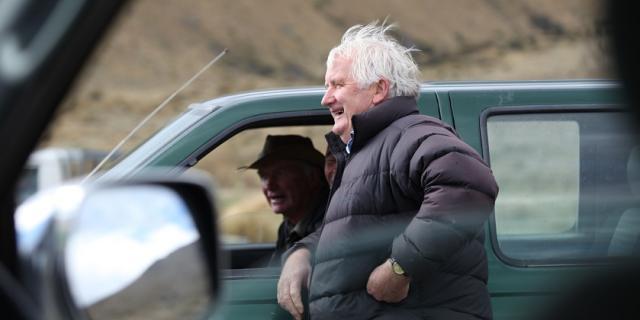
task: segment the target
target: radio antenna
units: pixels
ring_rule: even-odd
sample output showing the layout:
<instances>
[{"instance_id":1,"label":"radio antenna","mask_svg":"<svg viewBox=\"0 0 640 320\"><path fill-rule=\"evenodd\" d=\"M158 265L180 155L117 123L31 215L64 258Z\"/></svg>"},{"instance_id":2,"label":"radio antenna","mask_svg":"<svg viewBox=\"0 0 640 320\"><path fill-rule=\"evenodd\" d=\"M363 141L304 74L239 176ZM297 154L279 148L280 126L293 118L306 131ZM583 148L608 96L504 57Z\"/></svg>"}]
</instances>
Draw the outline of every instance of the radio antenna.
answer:
<instances>
[{"instance_id":1,"label":"radio antenna","mask_svg":"<svg viewBox=\"0 0 640 320\"><path fill-rule=\"evenodd\" d=\"M91 172L82 180L81 184L83 184L97 172L128 140L156 114L160 111L177 95L187 87L203 73L216 63L221 58L229 51L226 48L202 68L179 88L168 97L146 117L123 139L119 142Z\"/></svg>"}]
</instances>

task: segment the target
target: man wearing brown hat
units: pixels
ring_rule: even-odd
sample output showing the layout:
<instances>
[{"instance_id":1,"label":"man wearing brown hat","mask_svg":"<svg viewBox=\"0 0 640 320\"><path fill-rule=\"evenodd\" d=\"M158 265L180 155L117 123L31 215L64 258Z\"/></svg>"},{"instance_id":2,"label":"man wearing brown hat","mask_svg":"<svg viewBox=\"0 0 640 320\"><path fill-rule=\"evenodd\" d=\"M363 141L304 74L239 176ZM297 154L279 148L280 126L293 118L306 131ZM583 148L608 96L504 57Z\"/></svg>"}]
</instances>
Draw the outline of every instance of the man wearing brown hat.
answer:
<instances>
[{"instance_id":1,"label":"man wearing brown hat","mask_svg":"<svg viewBox=\"0 0 640 320\"><path fill-rule=\"evenodd\" d=\"M308 138L296 135L268 135L262 151L257 160L245 168L250 169L256 169L261 181L262 191L274 213L282 214L284 218L279 228L276 248L270 264L280 264L280 255L298 241L314 231L321 225L328 195L328 185L324 178L324 156L313 147L312 141Z\"/></svg>"}]
</instances>

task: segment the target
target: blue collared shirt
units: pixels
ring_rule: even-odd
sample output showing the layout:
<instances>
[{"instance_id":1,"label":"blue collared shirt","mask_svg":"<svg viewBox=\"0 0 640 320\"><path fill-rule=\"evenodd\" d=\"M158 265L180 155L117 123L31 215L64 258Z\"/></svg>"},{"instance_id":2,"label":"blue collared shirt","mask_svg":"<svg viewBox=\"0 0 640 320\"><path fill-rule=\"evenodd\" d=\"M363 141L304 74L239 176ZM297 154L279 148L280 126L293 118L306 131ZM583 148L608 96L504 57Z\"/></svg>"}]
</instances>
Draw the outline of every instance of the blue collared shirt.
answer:
<instances>
[{"instance_id":1,"label":"blue collared shirt","mask_svg":"<svg viewBox=\"0 0 640 320\"><path fill-rule=\"evenodd\" d=\"M350 139L348 141L345 149L347 154L350 155L354 137L354 131L353 129L350 133Z\"/></svg>"}]
</instances>

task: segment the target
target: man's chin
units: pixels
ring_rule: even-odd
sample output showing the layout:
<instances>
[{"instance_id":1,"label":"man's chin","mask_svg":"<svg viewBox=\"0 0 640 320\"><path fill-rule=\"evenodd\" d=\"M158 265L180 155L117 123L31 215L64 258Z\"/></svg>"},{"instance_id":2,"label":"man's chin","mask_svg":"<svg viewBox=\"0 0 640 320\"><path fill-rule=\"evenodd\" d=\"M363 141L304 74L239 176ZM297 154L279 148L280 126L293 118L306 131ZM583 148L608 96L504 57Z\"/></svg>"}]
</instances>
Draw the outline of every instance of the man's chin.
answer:
<instances>
[{"instance_id":1,"label":"man's chin","mask_svg":"<svg viewBox=\"0 0 640 320\"><path fill-rule=\"evenodd\" d=\"M271 206L272 209L275 214L284 214L285 211L287 211L285 207L283 206Z\"/></svg>"},{"instance_id":2,"label":"man's chin","mask_svg":"<svg viewBox=\"0 0 640 320\"><path fill-rule=\"evenodd\" d=\"M341 140L345 143L347 143L350 137L350 131L348 127L349 126L341 125L334 125L331 131L335 134L341 137Z\"/></svg>"}]
</instances>

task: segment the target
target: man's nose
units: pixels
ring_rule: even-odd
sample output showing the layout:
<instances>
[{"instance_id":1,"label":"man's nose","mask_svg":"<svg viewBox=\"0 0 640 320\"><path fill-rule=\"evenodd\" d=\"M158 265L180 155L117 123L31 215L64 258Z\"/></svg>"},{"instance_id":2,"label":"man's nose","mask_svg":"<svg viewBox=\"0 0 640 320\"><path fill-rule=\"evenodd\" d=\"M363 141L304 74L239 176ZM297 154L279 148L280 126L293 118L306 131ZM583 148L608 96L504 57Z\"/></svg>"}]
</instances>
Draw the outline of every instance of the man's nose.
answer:
<instances>
[{"instance_id":1,"label":"man's nose","mask_svg":"<svg viewBox=\"0 0 640 320\"><path fill-rule=\"evenodd\" d=\"M333 90L329 89L327 89L321 101L321 104L327 106L328 106L335 101L334 97L333 96Z\"/></svg>"},{"instance_id":2,"label":"man's nose","mask_svg":"<svg viewBox=\"0 0 640 320\"><path fill-rule=\"evenodd\" d=\"M265 188L268 189L273 189L275 185L275 180L277 180L270 177L267 177L263 179L263 183Z\"/></svg>"}]
</instances>

